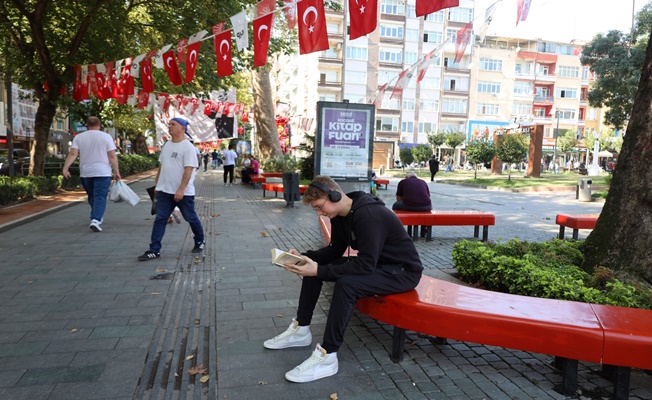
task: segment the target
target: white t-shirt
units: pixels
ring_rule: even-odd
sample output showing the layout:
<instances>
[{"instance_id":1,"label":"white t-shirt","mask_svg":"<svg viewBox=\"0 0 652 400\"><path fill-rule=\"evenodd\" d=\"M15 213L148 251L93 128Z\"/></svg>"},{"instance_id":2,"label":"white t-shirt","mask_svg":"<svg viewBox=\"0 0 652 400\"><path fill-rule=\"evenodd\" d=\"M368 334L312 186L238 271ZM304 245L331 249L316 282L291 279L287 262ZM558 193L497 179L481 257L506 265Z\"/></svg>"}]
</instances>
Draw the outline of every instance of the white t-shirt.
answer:
<instances>
[{"instance_id":1,"label":"white t-shirt","mask_svg":"<svg viewBox=\"0 0 652 400\"><path fill-rule=\"evenodd\" d=\"M117 149L110 134L97 130L88 130L75 136L73 139L71 148L78 149L80 161L80 176L84 178L95 177L112 177L112 169L107 152Z\"/></svg>"},{"instance_id":2,"label":"white t-shirt","mask_svg":"<svg viewBox=\"0 0 652 400\"><path fill-rule=\"evenodd\" d=\"M235 165L235 161L237 157L237 153L231 150L225 150L223 153L224 161L224 165L227 166L231 165Z\"/></svg>"},{"instance_id":3,"label":"white t-shirt","mask_svg":"<svg viewBox=\"0 0 652 400\"><path fill-rule=\"evenodd\" d=\"M170 194L174 194L180 186L184 172L185 167L193 167L191 177L184 191L184 195L191 196L195 195L194 181L196 169L198 166L197 152L195 146L187 140L176 143L169 141L164 145L159 156L160 170L158 181L155 190Z\"/></svg>"}]
</instances>

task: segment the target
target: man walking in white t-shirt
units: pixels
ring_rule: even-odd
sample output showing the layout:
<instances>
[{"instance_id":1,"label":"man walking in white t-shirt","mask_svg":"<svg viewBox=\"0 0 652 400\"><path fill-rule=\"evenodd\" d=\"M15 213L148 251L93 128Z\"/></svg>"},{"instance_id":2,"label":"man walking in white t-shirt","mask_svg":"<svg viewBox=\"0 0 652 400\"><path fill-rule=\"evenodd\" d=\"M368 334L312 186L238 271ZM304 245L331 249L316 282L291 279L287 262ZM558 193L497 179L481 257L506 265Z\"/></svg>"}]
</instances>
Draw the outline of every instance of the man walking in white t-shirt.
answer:
<instances>
[{"instance_id":1,"label":"man walking in white t-shirt","mask_svg":"<svg viewBox=\"0 0 652 400\"><path fill-rule=\"evenodd\" d=\"M234 173L235 165L237 157L237 153L231 149L235 146L230 145L228 149L223 152L222 158L224 162L223 173L224 185L232 186L234 181ZM227 174L229 179L227 184Z\"/></svg>"},{"instance_id":2,"label":"man walking in white t-shirt","mask_svg":"<svg viewBox=\"0 0 652 400\"><path fill-rule=\"evenodd\" d=\"M178 117L170 120L168 127L171 138L162 148L159 158L160 165L155 178L156 185L155 189L157 205L155 219L153 224L149 249L142 255L138 257L139 262L159 258L163 238L169 218L175 207L179 208L184 219L189 223L194 236L194 247L191 253L201 253L204 249L205 245L203 228L200 220L195 211L195 192L194 181L196 170L199 164L195 146L186 138L188 121Z\"/></svg>"},{"instance_id":3,"label":"man walking in white t-shirt","mask_svg":"<svg viewBox=\"0 0 652 400\"><path fill-rule=\"evenodd\" d=\"M99 117L90 116L86 123L88 130L77 135L73 139L69 155L66 159L63 168L63 177L70 178L69 168L79 155L80 161L80 172L81 182L88 196L88 202L91 207L90 222L90 229L96 232L101 232L104 212L105 214L108 193L112 177L117 181L121 180L116 152L116 147L111 136L107 133L100 130L101 124Z\"/></svg>"}]
</instances>

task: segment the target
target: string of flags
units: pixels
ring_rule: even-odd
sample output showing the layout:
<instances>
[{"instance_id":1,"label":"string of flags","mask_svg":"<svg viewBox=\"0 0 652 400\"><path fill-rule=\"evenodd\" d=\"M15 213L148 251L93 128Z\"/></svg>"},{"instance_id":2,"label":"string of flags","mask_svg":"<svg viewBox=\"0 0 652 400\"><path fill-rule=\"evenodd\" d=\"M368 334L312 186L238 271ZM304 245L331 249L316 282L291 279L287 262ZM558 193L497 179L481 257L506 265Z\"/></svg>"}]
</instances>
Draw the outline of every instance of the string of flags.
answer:
<instances>
[{"instance_id":1,"label":"string of flags","mask_svg":"<svg viewBox=\"0 0 652 400\"><path fill-rule=\"evenodd\" d=\"M239 52L249 48L248 29L248 14L253 13L253 36L254 68L266 65L271 34L276 12L283 12L289 29L298 28L300 55L329 49L324 0L283 0L283 7L276 9L276 0L262 0L253 7L230 17L231 29L225 29L225 20L211 27L211 36L204 30L181 40L174 46L170 44L137 56L104 63L74 66L75 80L73 87L73 99L77 101L87 100L91 94L100 100L115 99L120 104L132 104L142 109L149 108L154 101L164 102L175 100L181 104L193 104L188 112L194 112L199 106L199 99L174 96L156 92L152 72L154 68L165 69L170 82L176 86L192 82L195 76L202 41L213 38L213 48L216 58L216 74L221 77L233 75L233 39ZM350 40L369 34L378 27L378 0L349 0ZM401 98L403 89L411 77L414 69L418 69L417 83L422 80L428 67L436 60L435 56L445 42L414 65L402 72L392 94L392 98ZM416 0L415 11L417 18L447 8L459 6L459 0ZM472 35L472 20L457 33L455 62L459 61ZM517 22L526 20L532 0L517 0ZM498 0L487 11L481 31L483 37L490 22ZM387 84L379 89L380 97L387 88ZM135 79L140 79L140 89L135 88ZM180 65L186 70L182 75Z\"/></svg>"}]
</instances>

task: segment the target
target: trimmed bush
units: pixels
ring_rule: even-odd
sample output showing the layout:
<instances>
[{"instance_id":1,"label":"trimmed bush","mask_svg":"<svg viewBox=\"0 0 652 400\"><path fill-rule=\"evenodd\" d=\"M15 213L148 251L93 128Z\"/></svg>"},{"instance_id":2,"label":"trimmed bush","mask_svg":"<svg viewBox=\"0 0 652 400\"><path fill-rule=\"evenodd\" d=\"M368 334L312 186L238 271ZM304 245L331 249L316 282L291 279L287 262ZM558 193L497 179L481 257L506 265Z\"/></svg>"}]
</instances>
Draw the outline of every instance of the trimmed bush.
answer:
<instances>
[{"instance_id":1,"label":"trimmed bush","mask_svg":"<svg viewBox=\"0 0 652 400\"><path fill-rule=\"evenodd\" d=\"M455 244L453 251L453 261L463 280L482 288L513 294L555 299L647 309L652 309L652 288L640 281L624 282L616 278L614 273L604 268L597 268L594 274L590 275L580 268L583 258L583 241L566 241L555 239L549 242L534 243L513 239L504 244L463 240Z\"/></svg>"}]
</instances>

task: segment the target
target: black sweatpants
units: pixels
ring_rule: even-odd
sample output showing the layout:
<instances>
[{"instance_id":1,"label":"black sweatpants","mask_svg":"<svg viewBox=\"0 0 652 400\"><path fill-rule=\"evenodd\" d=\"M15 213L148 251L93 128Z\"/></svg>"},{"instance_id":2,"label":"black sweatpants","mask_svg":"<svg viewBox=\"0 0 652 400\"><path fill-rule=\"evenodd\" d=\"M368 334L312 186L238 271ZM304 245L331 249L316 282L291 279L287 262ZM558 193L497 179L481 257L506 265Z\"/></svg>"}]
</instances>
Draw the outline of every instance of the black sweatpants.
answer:
<instances>
[{"instance_id":1,"label":"black sweatpants","mask_svg":"<svg viewBox=\"0 0 652 400\"><path fill-rule=\"evenodd\" d=\"M229 177L228 183L233 183L234 181L234 171L235 165L224 165L223 170L223 177L225 185L227 182L227 174Z\"/></svg>"},{"instance_id":2,"label":"black sweatpants","mask_svg":"<svg viewBox=\"0 0 652 400\"><path fill-rule=\"evenodd\" d=\"M373 296L406 292L415 288L420 280L422 272L407 272L399 265L384 265L376 268L371 274L363 275L345 275L335 281L331 303L321 346L329 353L337 352L343 342L343 336L354 309L356 301L361 298ZM319 298L324 280L316 277L303 277L297 314L297 320L300 327L310 325L315 307Z\"/></svg>"}]
</instances>

